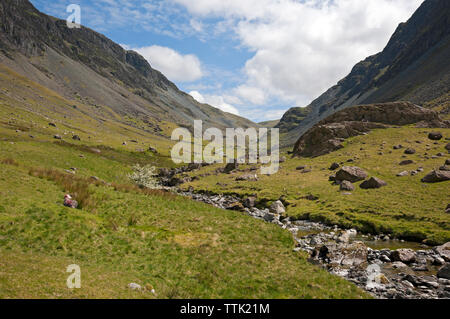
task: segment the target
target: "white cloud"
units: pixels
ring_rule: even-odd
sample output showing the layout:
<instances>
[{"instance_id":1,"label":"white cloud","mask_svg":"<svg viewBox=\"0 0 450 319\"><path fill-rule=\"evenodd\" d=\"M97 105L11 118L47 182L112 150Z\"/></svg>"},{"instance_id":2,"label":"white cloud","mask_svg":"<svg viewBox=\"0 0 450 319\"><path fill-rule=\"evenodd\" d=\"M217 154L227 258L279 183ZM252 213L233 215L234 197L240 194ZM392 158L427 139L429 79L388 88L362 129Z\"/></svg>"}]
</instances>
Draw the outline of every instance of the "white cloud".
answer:
<instances>
[{"instance_id":1,"label":"white cloud","mask_svg":"<svg viewBox=\"0 0 450 319\"><path fill-rule=\"evenodd\" d=\"M226 102L226 98L222 96L216 95L202 95L200 92L196 91L191 91L189 94L196 100L200 103L203 103L208 104L217 108L225 112L231 113L239 116L239 112L236 107Z\"/></svg>"},{"instance_id":2,"label":"white cloud","mask_svg":"<svg viewBox=\"0 0 450 319\"><path fill-rule=\"evenodd\" d=\"M150 63L152 67L162 72L169 79L173 81L184 82L192 82L198 80L203 77L203 72L200 60L196 56L191 54L187 55L183 55L170 48L155 45L141 48L134 48L134 50L141 54Z\"/></svg>"},{"instance_id":3,"label":"white cloud","mask_svg":"<svg viewBox=\"0 0 450 319\"><path fill-rule=\"evenodd\" d=\"M305 105L349 73L354 64L365 58L382 50L399 23L406 21L424 0L307 0L303 1L293 0L195 0L171 0L184 6L197 19L220 18L212 32L225 32L224 28L228 28L228 32L233 32L242 46L255 53L253 57L246 62L243 71L246 77L245 82L234 89L233 93L247 102L257 105L263 105L274 99L297 105Z\"/></svg>"}]
</instances>

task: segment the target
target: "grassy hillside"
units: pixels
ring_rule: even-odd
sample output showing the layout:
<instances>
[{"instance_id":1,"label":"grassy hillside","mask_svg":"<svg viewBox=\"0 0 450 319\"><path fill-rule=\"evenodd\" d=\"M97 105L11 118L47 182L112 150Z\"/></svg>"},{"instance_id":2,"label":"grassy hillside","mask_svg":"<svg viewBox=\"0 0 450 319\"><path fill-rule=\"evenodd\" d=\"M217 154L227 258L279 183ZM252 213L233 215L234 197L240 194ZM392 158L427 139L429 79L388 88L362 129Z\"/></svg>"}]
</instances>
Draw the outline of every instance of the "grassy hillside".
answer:
<instances>
[{"instance_id":1,"label":"grassy hillside","mask_svg":"<svg viewBox=\"0 0 450 319\"><path fill-rule=\"evenodd\" d=\"M168 137L174 124L167 122L158 123L160 130L154 132L147 123L134 122L132 118L123 118L104 107L95 108L80 101L67 100L56 93L24 78L5 67L0 67L0 298L364 298L369 296L352 284L308 263L306 255L293 251L294 242L290 234L274 225L258 221L238 212L225 211L165 192L142 190L132 185L127 176L135 163L166 167L174 166L169 157L171 143ZM73 291L66 288L67 266L74 263L80 265L82 274L82 288ZM64 193L71 193L80 202L80 209L70 209L62 206ZM141 291L132 291L126 286L133 281L146 288ZM158 150L157 154L146 150L151 146ZM72 140L73 135L78 135L81 140ZM75 174L67 173L68 169L75 169ZM55 139L53 135L60 135L62 139Z\"/></svg>"},{"instance_id":2,"label":"grassy hillside","mask_svg":"<svg viewBox=\"0 0 450 319\"><path fill-rule=\"evenodd\" d=\"M426 241L435 244L450 241L450 217L444 212L450 197L449 182L433 184L424 184L419 180L433 169L442 166L448 156L431 158L439 153L447 153L444 147L449 141L442 140L436 144L427 137L430 130L411 127L395 128L376 130L365 136L360 136L347 140L343 149L327 155L311 159L288 158L278 173L272 176L259 176L259 182L250 182L236 181L236 177L246 173L240 172L216 176L215 170L218 166L205 168L190 174L199 176L199 180L185 185L185 187L193 186L196 191L207 191L215 193L237 194L244 196L256 195L263 206L282 197L290 204L287 209L287 215L339 224L346 227L354 227L370 233L390 233L402 238L418 241ZM363 190L358 187L360 183L355 184L356 188L350 196L339 191L339 186L334 186L327 180L332 173L328 169L333 162L344 163L343 165L363 167L371 176L379 177L387 182L388 186L374 190ZM415 176L397 177L399 172L415 170L423 166L424 171ZM404 155L404 151L408 146L417 150L416 155ZM405 159L411 159L416 163L405 167L398 164ZM450 136L450 129L439 129L446 137ZM401 150L393 150L393 146L401 144L405 147ZM316 200L305 199L309 194L319 198ZM300 166L306 166L307 171L295 169ZM249 166L242 166L240 170L247 170ZM347 163L350 158L353 162Z\"/></svg>"}]
</instances>

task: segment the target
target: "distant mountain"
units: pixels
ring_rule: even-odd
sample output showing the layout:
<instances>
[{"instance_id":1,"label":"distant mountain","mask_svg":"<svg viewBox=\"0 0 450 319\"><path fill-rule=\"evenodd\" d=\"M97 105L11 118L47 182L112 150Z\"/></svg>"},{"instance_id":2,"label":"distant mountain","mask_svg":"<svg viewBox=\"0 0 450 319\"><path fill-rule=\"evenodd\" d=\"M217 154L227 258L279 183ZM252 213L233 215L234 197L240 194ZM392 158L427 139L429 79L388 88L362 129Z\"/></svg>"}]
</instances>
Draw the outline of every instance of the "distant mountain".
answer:
<instances>
[{"instance_id":1,"label":"distant mountain","mask_svg":"<svg viewBox=\"0 0 450 319\"><path fill-rule=\"evenodd\" d=\"M133 51L128 51L104 36L88 28L70 29L66 26L66 21L57 19L39 12L28 0L1 0L0 5L0 63L20 74L54 91L71 100L75 99L92 106L105 106L121 116L153 121L165 120L189 127L195 118L205 121L205 126L226 127L249 127L258 125L246 119L227 113L205 104L200 104L189 95L181 91L161 73L153 68L142 56Z\"/></svg>"},{"instance_id":2,"label":"distant mountain","mask_svg":"<svg viewBox=\"0 0 450 319\"><path fill-rule=\"evenodd\" d=\"M298 112L298 108L290 109L279 123L279 127L288 127L289 131L282 142L285 146L292 145L315 124L336 112L351 106L366 104L399 101L408 101L425 107L435 107L443 113L449 114L450 103L450 0L426 0L408 21L400 24L383 51L366 59L354 66L350 74L315 100L308 106L309 112L306 118L299 117L299 121L293 124L291 115Z\"/></svg>"}]
</instances>

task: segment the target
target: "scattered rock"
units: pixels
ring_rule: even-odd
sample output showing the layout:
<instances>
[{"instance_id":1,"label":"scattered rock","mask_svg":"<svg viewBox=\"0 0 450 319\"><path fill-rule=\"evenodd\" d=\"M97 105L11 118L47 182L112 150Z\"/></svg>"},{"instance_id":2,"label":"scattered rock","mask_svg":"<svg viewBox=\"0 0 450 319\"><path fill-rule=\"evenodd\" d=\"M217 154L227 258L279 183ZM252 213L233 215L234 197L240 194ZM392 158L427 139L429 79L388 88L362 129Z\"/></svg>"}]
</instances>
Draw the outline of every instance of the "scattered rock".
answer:
<instances>
[{"instance_id":1,"label":"scattered rock","mask_svg":"<svg viewBox=\"0 0 450 319\"><path fill-rule=\"evenodd\" d=\"M429 132L428 138L431 140L437 141L442 139L443 137L442 133L438 132L431 132L430 134Z\"/></svg>"},{"instance_id":2,"label":"scattered rock","mask_svg":"<svg viewBox=\"0 0 450 319\"><path fill-rule=\"evenodd\" d=\"M450 151L450 143L448 143L445 147L446 150L449 151Z\"/></svg>"},{"instance_id":3,"label":"scattered rock","mask_svg":"<svg viewBox=\"0 0 450 319\"><path fill-rule=\"evenodd\" d=\"M404 177L409 175L409 172L408 171L404 171L399 173L398 172L397 177Z\"/></svg>"},{"instance_id":4,"label":"scattered rock","mask_svg":"<svg viewBox=\"0 0 450 319\"><path fill-rule=\"evenodd\" d=\"M407 148L409 149L406 149L404 153L410 155L412 155L416 153L416 150L412 148Z\"/></svg>"},{"instance_id":5,"label":"scattered rock","mask_svg":"<svg viewBox=\"0 0 450 319\"><path fill-rule=\"evenodd\" d=\"M63 138L61 136L57 134L58 135L54 135L54 139L60 140Z\"/></svg>"},{"instance_id":6,"label":"scattered rock","mask_svg":"<svg viewBox=\"0 0 450 319\"><path fill-rule=\"evenodd\" d=\"M136 283L130 283L129 285L128 283L128 288L132 290L142 290L142 289L141 285L140 285Z\"/></svg>"},{"instance_id":7,"label":"scattered rock","mask_svg":"<svg viewBox=\"0 0 450 319\"><path fill-rule=\"evenodd\" d=\"M368 177L368 174L362 169L358 167L354 167L344 166L342 169L337 172L336 176L336 180L339 181L349 181L353 183L364 180Z\"/></svg>"},{"instance_id":8,"label":"scattered rock","mask_svg":"<svg viewBox=\"0 0 450 319\"><path fill-rule=\"evenodd\" d=\"M448 171L434 170L423 178L422 181L422 182L427 183L435 183L442 182L450 180L450 171Z\"/></svg>"},{"instance_id":9,"label":"scattered rock","mask_svg":"<svg viewBox=\"0 0 450 319\"><path fill-rule=\"evenodd\" d=\"M445 165L443 166L442 166L438 169L441 171L450 171L450 165Z\"/></svg>"},{"instance_id":10,"label":"scattered rock","mask_svg":"<svg viewBox=\"0 0 450 319\"><path fill-rule=\"evenodd\" d=\"M395 150L399 150L403 148L403 146L401 145L397 145L392 148Z\"/></svg>"},{"instance_id":11,"label":"scattered rock","mask_svg":"<svg viewBox=\"0 0 450 319\"><path fill-rule=\"evenodd\" d=\"M333 171L339 168L341 166L337 163L333 163L330 167L330 168L328 169Z\"/></svg>"},{"instance_id":12,"label":"scattered rock","mask_svg":"<svg viewBox=\"0 0 450 319\"><path fill-rule=\"evenodd\" d=\"M277 201L275 201L270 207L270 212L280 215L285 213L285 207L281 201L279 200Z\"/></svg>"},{"instance_id":13,"label":"scattered rock","mask_svg":"<svg viewBox=\"0 0 450 319\"><path fill-rule=\"evenodd\" d=\"M345 181L347 180L343 181L342 181L340 185L340 190L343 191L353 191L355 188L353 184L349 181Z\"/></svg>"},{"instance_id":14,"label":"scattered rock","mask_svg":"<svg viewBox=\"0 0 450 319\"><path fill-rule=\"evenodd\" d=\"M239 165L237 162L237 161L232 162L234 163L229 163L225 166L224 171L224 173L228 174L237 169L238 169Z\"/></svg>"},{"instance_id":15,"label":"scattered rock","mask_svg":"<svg viewBox=\"0 0 450 319\"><path fill-rule=\"evenodd\" d=\"M227 207L227 209L237 211L244 211L245 209L244 205L243 204L239 202L234 202L236 203L233 203Z\"/></svg>"},{"instance_id":16,"label":"scattered rock","mask_svg":"<svg viewBox=\"0 0 450 319\"><path fill-rule=\"evenodd\" d=\"M150 152L155 154L159 154L158 153L157 149L153 147L149 147L148 150Z\"/></svg>"},{"instance_id":17,"label":"scattered rock","mask_svg":"<svg viewBox=\"0 0 450 319\"><path fill-rule=\"evenodd\" d=\"M412 160L405 160L399 163L400 166L404 166L414 164L414 161Z\"/></svg>"},{"instance_id":18,"label":"scattered rock","mask_svg":"<svg viewBox=\"0 0 450 319\"><path fill-rule=\"evenodd\" d=\"M72 139L77 141L81 141L81 138L77 135L73 135Z\"/></svg>"},{"instance_id":19,"label":"scattered rock","mask_svg":"<svg viewBox=\"0 0 450 319\"><path fill-rule=\"evenodd\" d=\"M279 163L283 163L286 162L287 158L284 156L283 156L279 159Z\"/></svg>"},{"instance_id":20,"label":"scattered rock","mask_svg":"<svg viewBox=\"0 0 450 319\"><path fill-rule=\"evenodd\" d=\"M258 176L255 174L250 174L246 175L240 176L236 178L236 181L258 181Z\"/></svg>"},{"instance_id":21,"label":"scattered rock","mask_svg":"<svg viewBox=\"0 0 450 319\"><path fill-rule=\"evenodd\" d=\"M256 197L250 196L245 199L244 203L243 203L245 207L250 208L251 208L255 207L256 199Z\"/></svg>"},{"instance_id":22,"label":"scattered rock","mask_svg":"<svg viewBox=\"0 0 450 319\"><path fill-rule=\"evenodd\" d=\"M298 170L300 170L298 171L306 169L306 166L302 165L300 166L299 166L295 169Z\"/></svg>"},{"instance_id":23,"label":"scattered rock","mask_svg":"<svg viewBox=\"0 0 450 319\"><path fill-rule=\"evenodd\" d=\"M375 189L380 188L384 186L387 186L387 183L384 181L376 177L373 177L368 180L363 182L360 186L363 189Z\"/></svg>"},{"instance_id":24,"label":"scattered rock","mask_svg":"<svg viewBox=\"0 0 450 319\"><path fill-rule=\"evenodd\" d=\"M56 124L54 123L48 123L48 125L52 127L56 127Z\"/></svg>"},{"instance_id":25,"label":"scattered rock","mask_svg":"<svg viewBox=\"0 0 450 319\"><path fill-rule=\"evenodd\" d=\"M450 214L450 205L449 203L446 209L446 213L449 214Z\"/></svg>"},{"instance_id":26,"label":"scattered rock","mask_svg":"<svg viewBox=\"0 0 450 319\"><path fill-rule=\"evenodd\" d=\"M446 263L439 271L437 275L438 278L442 278L450 280L450 263Z\"/></svg>"},{"instance_id":27,"label":"scattered rock","mask_svg":"<svg viewBox=\"0 0 450 319\"><path fill-rule=\"evenodd\" d=\"M446 244L436 247L435 250L445 261L450 262L450 242L447 242Z\"/></svg>"},{"instance_id":28,"label":"scattered rock","mask_svg":"<svg viewBox=\"0 0 450 319\"><path fill-rule=\"evenodd\" d=\"M399 261L406 264L414 262L416 258L416 254L413 250L409 249L400 249L393 251L390 256L392 260L397 261Z\"/></svg>"}]
</instances>

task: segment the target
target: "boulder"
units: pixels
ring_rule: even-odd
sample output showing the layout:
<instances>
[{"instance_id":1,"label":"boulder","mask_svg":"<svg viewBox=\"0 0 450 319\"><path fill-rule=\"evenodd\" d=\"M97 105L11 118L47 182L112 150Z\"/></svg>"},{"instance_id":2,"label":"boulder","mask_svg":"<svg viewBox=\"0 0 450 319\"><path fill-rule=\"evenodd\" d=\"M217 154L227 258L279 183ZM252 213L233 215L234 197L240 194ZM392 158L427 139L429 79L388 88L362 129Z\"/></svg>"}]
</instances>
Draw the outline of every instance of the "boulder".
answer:
<instances>
[{"instance_id":1,"label":"boulder","mask_svg":"<svg viewBox=\"0 0 450 319\"><path fill-rule=\"evenodd\" d=\"M416 153L416 150L412 148L407 148L404 153L410 155L412 155Z\"/></svg>"},{"instance_id":2,"label":"boulder","mask_svg":"<svg viewBox=\"0 0 450 319\"><path fill-rule=\"evenodd\" d=\"M340 190L343 191L353 191L355 188L353 184L349 181L342 181L340 185Z\"/></svg>"},{"instance_id":3,"label":"boulder","mask_svg":"<svg viewBox=\"0 0 450 319\"><path fill-rule=\"evenodd\" d=\"M409 172L408 171L404 171L399 173L398 172L397 177L404 177L409 175Z\"/></svg>"},{"instance_id":4,"label":"boulder","mask_svg":"<svg viewBox=\"0 0 450 319\"><path fill-rule=\"evenodd\" d=\"M442 139L443 137L442 133L438 132L431 132L430 134L429 132L428 138L431 140L437 141Z\"/></svg>"},{"instance_id":5,"label":"boulder","mask_svg":"<svg viewBox=\"0 0 450 319\"><path fill-rule=\"evenodd\" d=\"M285 208L283 204L280 200L273 202L272 205L270 207L270 211L271 213L280 215L285 213Z\"/></svg>"},{"instance_id":6,"label":"boulder","mask_svg":"<svg viewBox=\"0 0 450 319\"><path fill-rule=\"evenodd\" d=\"M329 169L329 170L333 171L339 168L340 166L339 164L335 162L336 163L331 164L331 165Z\"/></svg>"},{"instance_id":7,"label":"boulder","mask_svg":"<svg viewBox=\"0 0 450 319\"><path fill-rule=\"evenodd\" d=\"M414 164L414 161L412 160L405 160L399 163L400 166L404 166Z\"/></svg>"},{"instance_id":8,"label":"boulder","mask_svg":"<svg viewBox=\"0 0 450 319\"><path fill-rule=\"evenodd\" d=\"M438 278L442 278L450 280L450 263L447 263L438 271L437 276Z\"/></svg>"},{"instance_id":9,"label":"boulder","mask_svg":"<svg viewBox=\"0 0 450 319\"><path fill-rule=\"evenodd\" d=\"M422 182L427 183L435 183L442 182L450 180L450 171L448 171L434 170L423 178L422 177Z\"/></svg>"},{"instance_id":10,"label":"boulder","mask_svg":"<svg viewBox=\"0 0 450 319\"><path fill-rule=\"evenodd\" d=\"M258 181L258 176L255 174L246 174L248 175L243 175L236 178L236 181Z\"/></svg>"},{"instance_id":11,"label":"boulder","mask_svg":"<svg viewBox=\"0 0 450 319\"><path fill-rule=\"evenodd\" d=\"M395 150L399 150L403 148L403 146L401 145L397 145L392 148Z\"/></svg>"},{"instance_id":12,"label":"boulder","mask_svg":"<svg viewBox=\"0 0 450 319\"><path fill-rule=\"evenodd\" d=\"M48 123L48 125L52 127L56 127L56 124L54 123Z\"/></svg>"},{"instance_id":13,"label":"boulder","mask_svg":"<svg viewBox=\"0 0 450 319\"><path fill-rule=\"evenodd\" d=\"M141 285L140 285L136 283L130 283L129 285L128 283L128 288L132 290L142 290L142 289Z\"/></svg>"},{"instance_id":14,"label":"boulder","mask_svg":"<svg viewBox=\"0 0 450 319\"><path fill-rule=\"evenodd\" d=\"M81 138L77 135L73 135L72 139L77 141L81 141Z\"/></svg>"},{"instance_id":15,"label":"boulder","mask_svg":"<svg viewBox=\"0 0 450 319\"><path fill-rule=\"evenodd\" d=\"M59 135L54 135L54 139L60 140L63 138Z\"/></svg>"},{"instance_id":16,"label":"boulder","mask_svg":"<svg viewBox=\"0 0 450 319\"><path fill-rule=\"evenodd\" d=\"M392 252L390 258L394 261L399 261L404 263L407 264L414 262L416 258L416 253L411 249L399 249Z\"/></svg>"},{"instance_id":17,"label":"boulder","mask_svg":"<svg viewBox=\"0 0 450 319\"><path fill-rule=\"evenodd\" d=\"M231 163L229 163L225 166L224 171L224 173L228 174L237 169L238 169L239 165L236 160L235 162Z\"/></svg>"},{"instance_id":18,"label":"boulder","mask_svg":"<svg viewBox=\"0 0 450 319\"><path fill-rule=\"evenodd\" d=\"M387 183L384 181L376 177L373 177L368 180L363 182L360 186L363 189L375 189L380 188L384 186L387 186Z\"/></svg>"},{"instance_id":19,"label":"boulder","mask_svg":"<svg viewBox=\"0 0 450 319\"><path fill-rule=\"evenodd\" d=\"M337 172L336 176L336 180L339 181L348 181L353 183L364 180L368 177L368 174L362 169L358 167L355 167L345 166Z\"/></svg>"},{"instance_id":20,"label":"boulder","mask_svg":"<svg viewBox=\"0 0 450 319\"><path fill-rule=\"evenodd\" d=\"M446 244L436 247L435 250L442 258L448 262L450 262L450 242L447 242Z\"/></svg>"},{"instance_id":21,"label":"boulder","mask_svg":"<svg viewBox=\"0 0 450 319\"><path fill-rule=\"evenodd\" d=\"M243 203L246 208L251 208L255 207L256 201L256 197L250 196L245 199L244 203Z\"/></svg>"},{"instance_id":22,"label":"boulder","mask_svg":"<svg viewBox=\"0 0 450 319\"><path fill-rule=\"evenodd\" d=\"M443 166L442 166L438 169L441 171L450 171L450 165L445 165Z\"/></svg>"},{"instance_id":23,"label":"boulder","mask_svg":"<svg viewBox=\"0 0 450 319\"><path fill-rule=\"evenodd\" d=\"M446 150L449 151L450 151L450 143L448 143L445 147Z\"/></svg>"},{"instance_id":24,"label":"boulder","mask_svg":"<svg viewBox=\"0 0 450 319\"><path fill-rule=\"evenodd\" d=\"M447 159L445 163L445 165L450 165L450 159Z\"/></svg>"},{"instance_id":25,"label":"boulder","mask_svg":"<svg viewBox=\"0 0 450 319\"><path fill-rule=\"evenodd\" d=\"M450 204L448 204L446 209L446 213L449 214L450 214Z\"/></svg>"}]
</instances>

